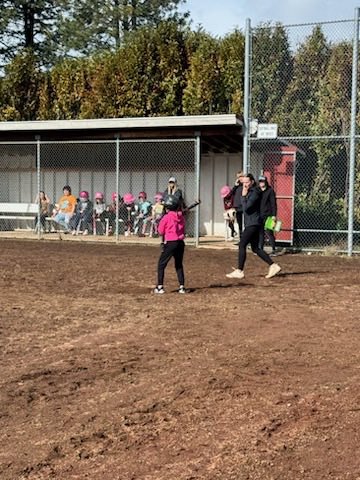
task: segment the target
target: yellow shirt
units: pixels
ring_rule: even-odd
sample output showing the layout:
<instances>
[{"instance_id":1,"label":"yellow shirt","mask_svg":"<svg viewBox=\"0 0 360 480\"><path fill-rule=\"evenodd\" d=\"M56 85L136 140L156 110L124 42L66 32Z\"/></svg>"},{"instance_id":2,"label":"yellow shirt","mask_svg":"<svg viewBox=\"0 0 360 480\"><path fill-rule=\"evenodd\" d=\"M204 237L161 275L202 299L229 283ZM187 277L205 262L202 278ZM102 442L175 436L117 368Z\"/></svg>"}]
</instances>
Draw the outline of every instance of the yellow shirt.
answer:
<instances>
[{"instance_id":1,"label":"yellow shirt","mask_svg":"<svg viewBox=\"0 0 360 480\"><path fill-rule=\"evenodd\" d=\"M63 195L59 200L59 211L62 213L73 213L77 202L75 196L71 195Z\"/></svg>"}]
</instances>

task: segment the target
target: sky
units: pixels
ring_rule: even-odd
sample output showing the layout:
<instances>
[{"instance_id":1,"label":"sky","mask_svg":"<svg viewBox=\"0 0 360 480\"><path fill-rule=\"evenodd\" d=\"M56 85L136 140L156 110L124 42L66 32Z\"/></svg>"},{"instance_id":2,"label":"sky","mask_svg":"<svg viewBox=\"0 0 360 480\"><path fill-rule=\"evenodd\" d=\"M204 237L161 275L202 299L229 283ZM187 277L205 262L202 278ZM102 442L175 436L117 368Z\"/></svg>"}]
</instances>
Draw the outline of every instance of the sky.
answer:
<instances>
[{"instance_id":1,"label":"sky","mask_svg":"<svg viewBox=\"0 0 360 480\"><path fill-rule=\"evenodd\" d=\"M322 22L338 20L353 20L355 13L355 8L360 6L360 0L187 0L182 9L189 10L193 28L200 25L209 33L216 36L222 36L233 31L236 27L244 31L246 18L250 18L251 26L255 27L260 23L269 22L273 23L280 22L285 25Z\"/></svg>"}]
</instances>

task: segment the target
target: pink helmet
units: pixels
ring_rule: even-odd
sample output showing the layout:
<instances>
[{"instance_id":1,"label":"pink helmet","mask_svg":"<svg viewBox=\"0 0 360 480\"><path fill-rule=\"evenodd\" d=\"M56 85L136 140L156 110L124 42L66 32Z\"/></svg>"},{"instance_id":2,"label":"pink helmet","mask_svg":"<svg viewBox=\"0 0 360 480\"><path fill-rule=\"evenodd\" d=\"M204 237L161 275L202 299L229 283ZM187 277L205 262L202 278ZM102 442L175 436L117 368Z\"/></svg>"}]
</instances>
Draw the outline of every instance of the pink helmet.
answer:
<instances>
[{"instance_id":1,"label":"pink helmet","mask_svg":"<svg viewBox=\"0 0 360 480\"><path fill-rule=\"evenodd\" d=\"M88 199L89 197L89 193L86 191L81 191L79 195L80 198L84 198Z\"/></svg>"},{"instance_id":2,"label":"pink helmet","mask_svg":"<svg viewBox=\"0 0 360 480\"><path fill-rule=\"evenodd\" d=\"M113 192L111 196L112 200L112 201L116 201L117 197L118 199L118 194L115 192Z\"/></svg>"},{"instance_id":3,"label":"pink helmet","mask_svg":"<svg viewBox=\"0 0 360 480\"><path fill-rule=\"evenodd\" d=\"M102 200L104 199L104 194L101 192L97 192L96 191L95 196L96 201L97 199Z\"/></svg>"},{"instance_id":4,"label":"pink helmet","mask_svg":"<svg viewBox=\"0 0 360 480\"><path fill-rule=\"evenodd\" d=\"M228 196L231 192L231 188L227 185L226 185L221 188L220 193L221 197L224 198Z\"/></svg>"},{"instance_id":5,"label":"pink helmet","mask_svg":"<svg viewBox=\"0 0 360 480\"><path fill-rule=\"evenodd\" d=\"M125 195L124 193L123 199L125 204L129 205L133 203L134 203L135 199L135 197L130 193L126 193Z\"/></svg>"},{"instance_id":6,"label":"pink helmet","mask_svg":"<svg viewBox=\"0 0 360 480\"><path fill-rule=\"evenodd\" d=\"M161 192L157 192L154 197L155 200L157 201L161 201L163 198L163 194Z\"/></svg>"},{"instance_id":7,"label":"pink helmet","mask_svg":"<svg viewBox=\"0 0 360 480\"><path fill-rule=\"evenodd\" d=\"M138 196L138 198L143 198L145 200L147 199L147 195L146 192L142 191L141 191Z\"/></svg>"}]
</instances>

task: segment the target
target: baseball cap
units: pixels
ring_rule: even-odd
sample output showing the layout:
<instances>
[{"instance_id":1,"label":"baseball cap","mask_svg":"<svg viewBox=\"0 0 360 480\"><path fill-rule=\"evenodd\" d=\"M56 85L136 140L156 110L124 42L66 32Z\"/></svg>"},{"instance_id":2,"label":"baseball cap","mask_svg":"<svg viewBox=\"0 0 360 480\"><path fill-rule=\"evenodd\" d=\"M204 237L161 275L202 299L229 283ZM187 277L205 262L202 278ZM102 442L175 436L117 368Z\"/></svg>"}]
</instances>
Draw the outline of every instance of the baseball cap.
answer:
<instances>
[{"instance_id":1,"label":"baseball cap","mask_svg":"<svg viewBox=\"0 0 360 480\"><path fill-rule=\"evenodd\" d=\"M267 179L266 177L262 175L263 176L259 176L258 179L259 183L261 181L265 181L266 183Z\"/></svg>"},{"instance_id":2,"label":"baseball cap","mask_svg":"<svg viewBox=\"0 0 360 480\"><path fill-rule=\"evenodd\" d=\"M169 178L168 183L176 183L176 177L173 176Z\"/></svg>"}]
</instances>

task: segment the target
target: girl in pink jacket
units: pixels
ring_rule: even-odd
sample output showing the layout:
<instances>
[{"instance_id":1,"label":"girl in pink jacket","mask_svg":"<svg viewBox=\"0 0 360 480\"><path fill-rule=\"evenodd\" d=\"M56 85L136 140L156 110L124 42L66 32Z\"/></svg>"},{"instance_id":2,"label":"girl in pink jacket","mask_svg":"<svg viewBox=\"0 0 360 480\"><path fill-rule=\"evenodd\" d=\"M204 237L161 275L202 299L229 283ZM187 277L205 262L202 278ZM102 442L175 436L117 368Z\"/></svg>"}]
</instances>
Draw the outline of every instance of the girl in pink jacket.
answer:
<instances>
[{"instance_id":1,"label":"girl in pink jacket","mask_svg":"<svg viewBox=\"0 0 360 480\"><path fill-rule=\"evenodd\" d=\"M166 293L163 287L165 270L167 265L173 256L174 257L176 274L179 282L179 288L178 292L182 294L186 293L184 285L184 277L183 260L185 244L184 245L185 229L185 219L182 211L178 210L179 206L179 200L173 195L168 195L164 202L165 214L160 221L158 228L158 233L164 237L164 247L160 256L158 264L158 284L153 293L160 294Z\"/></svg>"}]
</instances>

